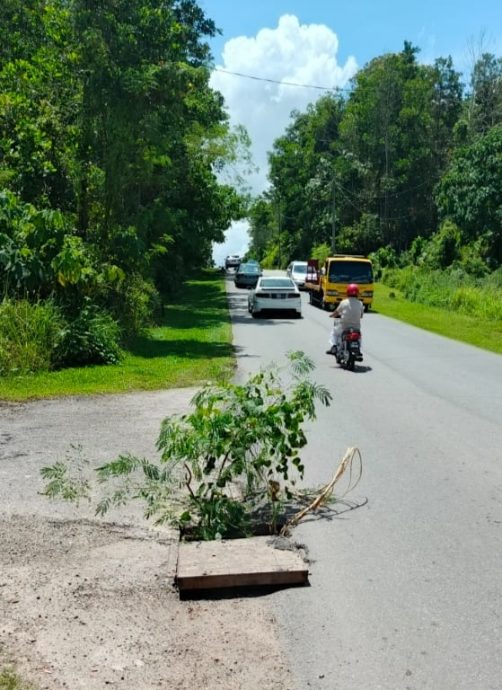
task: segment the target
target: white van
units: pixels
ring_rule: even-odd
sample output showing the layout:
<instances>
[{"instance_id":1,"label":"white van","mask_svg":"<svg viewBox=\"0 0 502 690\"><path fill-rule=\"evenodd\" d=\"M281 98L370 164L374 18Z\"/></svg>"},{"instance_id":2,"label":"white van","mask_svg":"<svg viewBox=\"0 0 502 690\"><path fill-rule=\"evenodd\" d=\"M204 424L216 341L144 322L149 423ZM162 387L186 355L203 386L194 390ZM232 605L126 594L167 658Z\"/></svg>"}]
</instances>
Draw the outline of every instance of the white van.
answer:
<instances>
[{"instance_id":1,"label":"white van","mask_svg":"<svg viewBox=\"0 0 502 690\"><path fill-rule=\"evenodd\" d=\"M286 272L288 276L292 279L300 290L304 288L306 278L307 270L307 261L292 261L288 266Z\"/></svg>"}]
</instances>

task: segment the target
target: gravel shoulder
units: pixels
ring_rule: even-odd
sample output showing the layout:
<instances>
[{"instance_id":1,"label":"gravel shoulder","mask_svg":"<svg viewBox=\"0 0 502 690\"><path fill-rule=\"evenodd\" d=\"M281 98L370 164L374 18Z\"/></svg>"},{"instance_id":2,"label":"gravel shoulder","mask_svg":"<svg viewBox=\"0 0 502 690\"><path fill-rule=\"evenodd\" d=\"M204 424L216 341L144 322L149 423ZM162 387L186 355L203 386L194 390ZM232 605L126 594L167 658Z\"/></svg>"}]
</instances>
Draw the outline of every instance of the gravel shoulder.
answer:
<instances>
[{"instance_id":1,"label":"gravel shoulder","mask_svg":"<svg viewBox=\"0 0 502 690\"><path fill-rule=\"evenodd\" d=\"M161 420L167 415L187 410L195 389L108 396L72 398L16 404L0 404L0 662L15 661L20 675L33 683L36 689L59 690L63 688L89 690L117 686L124 690L215 688L223 690L293 690L294 686L266 596L181 601L173 584L177 553L177 533L171 529L154 530L134 507L111 513L106 521L96 520L86 504L77 508L51 502L41 495L40 469L80 447L81 454L97 465L126 451L155 458L155 444Z\"/></svg>"}]
</instances>

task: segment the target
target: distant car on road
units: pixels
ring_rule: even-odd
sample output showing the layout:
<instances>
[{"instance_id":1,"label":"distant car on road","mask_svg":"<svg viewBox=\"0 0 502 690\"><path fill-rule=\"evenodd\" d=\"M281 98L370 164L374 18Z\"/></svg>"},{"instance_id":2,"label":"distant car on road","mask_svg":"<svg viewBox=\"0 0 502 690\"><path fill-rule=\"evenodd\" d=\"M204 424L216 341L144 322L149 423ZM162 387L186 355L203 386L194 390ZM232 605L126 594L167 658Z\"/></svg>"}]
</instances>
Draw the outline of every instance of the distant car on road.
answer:
<instances>
[{"instance_id":1,"label":"distant car on road","mask_svg":"<svg viewBox=\"0 0 502 690\"><path fill-rule=\"evenodd\" d=\"M289 277L293 280L299 289L304 289L306 279L307 269L307 261L292 261L288 266L286 272Z\"/></svg>"},{"instance_id":2,"label":"distant car on road","mask_svg":"<svg viewBox=\"0 0 502 690\"><path fill-rule=\"evenodd\" d=\"M225 267L226 269L233 268L238 268L241 262L241 259L239 255L233 254L235 255L228 255L225 260Z\"/></svg>"},{"instance_id":3,"label":"distant car on road","mask_svg":"<svg viewBox=\"0 0 502 690\"><path fill-rule=\"evenodd\" d=\"M248 310L254 319L266 311L275 312L293 312L296 318L301 318L302 306L301 295L293 280L287 277L263 276L258 279L255 289L251 291L248 297Z\"/></svg>"},{"instance_id":4,"label":"distant car on road","mask_svg":"<svg viewBox=\"0 0 502 690\"><path fill-rule=\"evenodd\" d=\"M235 286L238 288L254 288L262 274L262 270L258 263L245 262L247 263L241 263L236 270L234 280Z\"/></svg>"}]
</instances>

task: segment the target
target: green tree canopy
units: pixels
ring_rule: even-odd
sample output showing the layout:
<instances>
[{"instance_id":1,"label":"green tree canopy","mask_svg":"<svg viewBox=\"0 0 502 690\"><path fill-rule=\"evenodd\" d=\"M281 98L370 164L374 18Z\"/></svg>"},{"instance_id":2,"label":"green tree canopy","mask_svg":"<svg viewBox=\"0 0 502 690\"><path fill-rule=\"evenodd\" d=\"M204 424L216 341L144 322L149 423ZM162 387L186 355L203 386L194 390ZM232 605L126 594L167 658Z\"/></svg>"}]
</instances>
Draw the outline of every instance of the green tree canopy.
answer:
<instances>
[{"instance_id":1,"label":"green tree canopy","mask_svg":"<svg viewBox=\"0 0 502 690\"><path fill-rule=\"evenodd\" d=\"M378 56L356 74L347 98L336 93L323 96L303 113L294 112L285 134L275 141L269 157L271 188L268 193L268 201L275 209L269 215L276 218L275 228L276 242L281 242L281 254L285 260L309 256L316 245L335 243L336 250L356 253L366 253L387 245L405 251L417 235L428 237L436 230L437 210L434 203L433 190L447 166L453 145L453 130L462 110L462 84L450 58L439 59L432 65L420 65L417 60L418 49L406 41L402 52ZM265 245L260 234L260 248Z\"/></svg>"},{"instance_id":2,"label":"green tree canopy","mask_svg":"<svg viewBox=\"0 0 502 690\"><path fill-rule=\"evenodd\" d=\"M441 217L451 219L462 230L465 241L471 242L484 237L487 256L498 263L502 262L502 125L497 125L478 138L469 146L459 148L455 153L450 166L437 188L436 199Z\"/></svg>"},{"instance_id":3,"label":"green tree canopy","mask_svg":"<svg viewBox=\"0 0 502 690\"><path fill-rule=\"evenodd\" d=\"M207 265L211 259L211 242L223 240L223 233L233 219L243 216L242 198L231 185L221 183L218 174L228 160L234 160L246 136L230 132L222 96L209 86L211 56L206 39L214 35L217 28L194 0L4 0L0 10L0 187L13 193L24 214L61 213L64 218L66 257L79 245L93 266L112 265L130 280L154 281L161 290L189 267ZM3 223L3 240L21 246L23 238L14 224ZM52 253L60 251L62 244L55 238ZM55 272L53 290L62 288ZM41 292L49 292L51 286L44 281ZM40 263L45 266L45 256L39 256Z\"/></svg>"}]
</instances>

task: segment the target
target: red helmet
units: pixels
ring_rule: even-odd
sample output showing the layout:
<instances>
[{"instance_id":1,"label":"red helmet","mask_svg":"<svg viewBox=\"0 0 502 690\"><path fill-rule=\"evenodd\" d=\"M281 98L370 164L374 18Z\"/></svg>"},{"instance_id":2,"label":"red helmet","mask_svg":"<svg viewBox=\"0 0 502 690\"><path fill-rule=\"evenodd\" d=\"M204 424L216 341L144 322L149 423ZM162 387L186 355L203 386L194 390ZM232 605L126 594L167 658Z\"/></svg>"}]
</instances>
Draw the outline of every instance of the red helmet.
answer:
<instances>
[{"instance_id":1,"label":"red helmet","mask_svg":"<svg viewBox=\"0 0 502 690\"><path fill-rule=\"evenodd\" d=\"M359 288L357 284L353 283L352 283L347 286L347 288L346 292L347 296L353 296L357 297L359 293Z\"/></svg>"}]
</instances>

